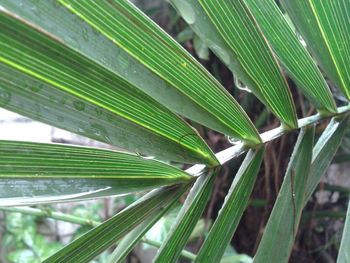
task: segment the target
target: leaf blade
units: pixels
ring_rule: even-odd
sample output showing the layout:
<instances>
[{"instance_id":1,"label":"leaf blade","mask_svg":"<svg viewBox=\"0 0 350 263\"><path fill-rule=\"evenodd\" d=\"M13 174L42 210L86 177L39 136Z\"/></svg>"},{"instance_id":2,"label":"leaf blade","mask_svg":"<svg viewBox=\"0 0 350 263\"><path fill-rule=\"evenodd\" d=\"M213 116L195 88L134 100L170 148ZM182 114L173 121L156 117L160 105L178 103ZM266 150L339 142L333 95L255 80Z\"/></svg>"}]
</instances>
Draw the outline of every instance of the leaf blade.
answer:
<instances>
[{"instance_id":1,"label":"leaf blade","mask_svg":"<svg viewBox=\"0 0 350 263\"><path fill-rule=\"evenodd\" d=\"M329 113L336 113L336 106L334 100L327 84L318 68L307 51L302 45L279 9L276 3L270 0L255 1L249 0L245 0L245 1L252 12L259 25L272 47L277 57L282 63L290 75L310 101L322 112Z\"/></svg>"},{"instance_id":2,"label":"leaf blade","mask_svg":"<svg viewBox=\"0 0 350 263\"><path fill-rule=\"evenodd\" d=\"M91 26L54 0L41 1L29 0L22 3L16 1L4 0L1 5L12 12L15 13L31 23L58 37L68 46L124 79L143 91L150 96L173 111L208 125L224 132L228 129L219 122L219 121L204 108L199 105L190 98L172 86L150 70L139 63L136 59L103 35L98 32Z\"/></svg>"},{"instance_id":3,"label":"leaf blade","mask_svg":"<svg viewBox=\"0 0 350 263\"><path fill-rule=\"evenodd\" d=\"M77 1L69 0L60 0L66 7L83 19L151 70L160 76L174 87L194 101L201 107L205 109L216 118L216 123L206 123L205 119L186 116L209 127L220 131L224 133L254 144L261 142L254 126L250 121L246 114L238 104L218 82L196 61L177 43L154 23L128 1L101 1L98 5L93 1L86 1L83 5Z\"/></svg>"},{"instance_id":4,"label":"leaf blade","mask_svg":"<svg viewBox=\"0 0 350 263\"><path fill-rule=\"evenodd\" d=\"M188 195L184 204L177 217L175 222L162 246L159 250L153 262L158 263L166 262L169 263L177 261L190 236L205 208L211 194L215 177L215 174L209 173L210 174L203 175L199 177Z\"/></svg>"},{"instance_id":5,"label":"leaf blade","mask_svg":"<svg viewBox=\"0 0 350 263\"><path fill-rule=\"evenodd\" d=\"M248 74L254 81L254 85L249 87L254 93L282 122L286 127L293 128L297 127L295 107L286 81L270 47L260 30L246 5L242 0L236 1L225 1L221 3L211 0L201 0L200 3L215 26L230 47L231 51Z\"/></svg>"},{"instance_id":6,"label":"leaf blade","mask_svg":"<svg viewBox=\"0 0 350 263\"><path fill-rule=\"evenodd\" d=\"M45 263L60 262L87 262L102 252L118 240L143 221L158 213L162 208L170 203L175 199L179 198L182 193L186 190L186 187L171 188L159 189L148 194L111 218L88 232L79 238L69 244L44 261Z\"/></svg>"},{"instance_id":7,"label":"leaf blade","mask_svg":"<svg viewBox=\"0 0 350 263\"><path fill-rule=\"evenodd\" d=\"M152 151L159 147L164 150L154 153L158 156L163 156L167 159L189 162L204 162L215 166L217 162L212 152L196 132L181 119L137 88L71 49L62 44L60 40L39 28L24 21L14 14L2 9L0 13L1 17L2 31L0 58L3 68L6 67L10 70L0 73L5 80L1 87L1 93L10 95L1 98L0 105L25 114L21 106L12 107L15 102L11 97L11 92L22 92L18 86L16 78L9 73L11 69L29 76L37 81L42 85L49 85L44 92L53 92L47 96L59 95L64 96L69 95L74 98L73 105L66 106L85 113L86 104L97 106L99 111L109 112L109 116L113 118L122 119L124 124L121 130L126 129L130 126L130 131L135 134L137 129L141 129L153 138L157 146ZM119 141L123 146L133 151L140 147L143 152L147 147L143 146L140 140L131 135L125 133L113 137L118 139L124 137L128 138L127 142ZM92 131L83 134L105 142L108 135L98 136ZM96 127L80 127L75 125L73 132L86 129L96 129ZM36 94L40 89L28 89L27 96ZM31 117L40 118L39 114L32 109ZM94 132L106 133L103 126L100 130ZM54 124L57 120L50 120L50 124ZM65 101L56 103L64 106ZM99 119L95 112L94 120ZM114 140L112 144L119 144ZM88 123L86 115L84 120ZM96 126L102 126L97 122ZM44 118L40 120L48 120Z\"/></svg>"},{"instance_id":8,"label":"leaf blade","mask_svg":"<svg viewBox=\"0 0 350 263\"><path fill-rule=\"evenodd\" d=\"M301 130L300 134L288 166L281 188L262 237L255 256L253 262L288 262L289 258L291 252L304 205L304 198L307 180L311 164L314 133L314 125Z\"/></svg>"},{"instance_id":9,"label":"leaf blade","mask_svg":"<svg viewBox=\"0 0 350 263\"><path fill-rule=\"evenodd\" d=\"M0 199L1 206L18 205L89 199L96 197L125 194L153 189L162 186L191 182L191 177L179 169L154 160L146 160L139 156L125 153L91 148L35 143L8 141L0 141L0 153L2 157L0 161L0 186L1 190Z\"/></svg>"},{"instance_id":10,"label":"leaf blade","mask_svg":"<svg viewBox=\"0 0 350 263\"><path fill-rule=\"evenodd\" d=\"M328 77L332 80L335 85L341 90L348 100L350 99L350 77L348 73L348 67L350 60L350 53L349 49L350 37L350 20L347 12L350 8L350 3L348 0L332 1L321 1L317 0L297 1L283 0L282 4L290 16L293 22L297 27L311 51L318 61Z\"/></svg>"},{"instance_id":11,"label":"leaf blade","mask_svg":"<svg viewBox=\"0 0 350 263\"><path fill-rule=\"evenodd\" d=\"M312 163L310 169L310 175L308 179L306 188L304 204L305 206L309 199L316 188L322 177L325 173L333 158L336 153L348 126L348 118L340 116L339 118L333 118L324 131L314 147L313 152Z\"/></svg>"},{"instance_id":12,"label":"leaf blade","mask_svg":"<svg viewBox=\"0 0 350 263\"><path fill-rule=\"evenodd\" d=\"M241 217L246 207L256 179L264 154L264 148L255 151L250 150L236 175L217 217L204 242L197 255L195 262L220 262L221 259L237 227Z\"/></svg>"}]
</instances>

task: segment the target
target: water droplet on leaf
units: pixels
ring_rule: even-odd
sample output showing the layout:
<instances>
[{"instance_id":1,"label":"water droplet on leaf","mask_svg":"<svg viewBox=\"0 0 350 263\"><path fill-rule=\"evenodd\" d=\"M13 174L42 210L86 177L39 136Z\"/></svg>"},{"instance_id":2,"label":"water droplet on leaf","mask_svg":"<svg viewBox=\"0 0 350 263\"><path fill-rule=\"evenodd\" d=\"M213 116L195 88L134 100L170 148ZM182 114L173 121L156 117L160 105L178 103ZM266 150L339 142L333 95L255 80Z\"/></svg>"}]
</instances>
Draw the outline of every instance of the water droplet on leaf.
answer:
<instances>
[{"instance_id":1,"label":"water droplet on leaf","mask_svg":"<svg viewBox=\"0 0 350 263\"><path fill-rule=\"evenodd\" d=\"M4 90L6 89L0 87L0 106L4 106L8 104L10 102L11 98L11 94L8 90Z\"/></svg>"},{"instance_id":2,"label":"water droplet on leaf","mask_svg":"<svg viewBox=\"0 0 350 263\"><path fill-rule=\"evenodd\" d=\"M80 101L74 101L73 104L75 109L79 111L84 111L85 109L85 103L84 103Z\"/></svg>"},{"instance_id":3,"label":"water droplet on leaf","mask_svg":"<svg viewBox=\"0 0 350 263\"><path fill-rule=\"evenodd\" d=\"M85 28L83 28L82 32L82 36L85 41L88 41L89 40L88 33L87 29Z\"/></svg>"},{"instance_id":4,"label":"water droplet on leaf","mask_svg":"<svg viewBox=\"0 0 350 263\"><path fill-rule=\"evenodd\" d=\"M30 85L30 90L33 92L38 92L43 88L43 84L42 83L38 83L34 85Z\"/></svg>"},{"instance_id":5,"label":"water droplet on leaf","mask_svg":"<svg viewBox=\"0 0 350 263\"><path fill-rule=\"evenodd\" d=\"M230 143L234 145L236 145L240 143L241 141L235 138L228 136L225 137L228 139L229 143Z\"/></svg>"},{"instance_id":6,"label":"water droplet on leaf","mask_svg":"<svg viewBox=\"0 0 350 263\"><path fill-rule=\"evenodd\" d=\"M235 76L234 81L235 85L238 89L251 93L252 91L237 78Z\"/></svg>"}]
</instances>

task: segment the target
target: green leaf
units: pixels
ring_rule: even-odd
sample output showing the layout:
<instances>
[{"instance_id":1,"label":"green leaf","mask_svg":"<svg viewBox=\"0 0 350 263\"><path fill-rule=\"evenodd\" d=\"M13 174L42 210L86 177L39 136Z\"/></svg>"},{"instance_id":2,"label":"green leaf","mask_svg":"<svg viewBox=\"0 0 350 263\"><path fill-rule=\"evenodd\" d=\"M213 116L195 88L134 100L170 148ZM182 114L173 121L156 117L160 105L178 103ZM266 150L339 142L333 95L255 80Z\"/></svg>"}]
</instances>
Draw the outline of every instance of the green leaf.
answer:
<instances>
[{"instance_id":1,"label":"green leaf","mask_svg":"<svg viewBox=\"0 0 350 263\"><path fill-rule=\"evenodd\" d=\"M9 141L0 141L0 206L26 205L37 203L87 199L95 197L108 196L148 190L163 186L190 182L193 178L181 170L174 167L158 161L145 159L140 156L107 150L51 144L45 144Z\"/></svg>"},{"instance_id":2,"label":"green leaf","mask_svg":"<svg viewBox=\"0 0 350 263\"><path fill-rule=\"evenodd\" d=\"M229 245L233 235L237 227L243 213L248 203L250 195L253 189L254 185L264 154L264 148L255 151L254 150L250 150L236 175L217 217L196 258L195 262L220 262L220 261L224 254L226 249Z\"/></svg>"},{"instance_id":3,"label":"green leaf","mask_svg":"<svg viewBox=\"0 0 350 263\"><path fill-rule=\"evenodd\" d=\"M190 192L177 218L167 238L158 252L153 262L158 263L175 263L178 259L197 223L204 210L211 195L216 175L216 172L210 172L199 177Z\"/></svg>"},{"instance_id":4,"label":"green leaf","mask_svg":"<svg viewBox=\"0 0 350 263\"><path fill-rule=\"evenodd\" d=\"M304 198L306 189L306 185L309 175L312 157L312 152L314 136L314 125L301 130L287 169L281 188L265 229L254 259L253 263L280 262L278 263L288 262L301 217L302 210L304 206Z\"/></svg>"},{"instance_id":5,"label":"green leaf","mask_svg":"<svg viewBox=\"0 0 350 263\"><path fill-rule=\"evenodd\" d=\"M70 121L67 126L70 130L115 145L120 145L128 149L159 156L160 158L186 162L203 162L210 165L218 165L215 157L208 147L195 131L182 120L157 102L124 80L97 64L64 45L60 39L25 21L2 8L0 15L0 21L2 29L2 36L0 40L0 65L2 65L0 91L0 106L49 123L67 129L64 123L57 125L58 117L65 118L70 118L68 109L66 111L68 115L58 115L58 111L62 108L69 108L82 113L74 115L74 117L82 117L85 122L79 121L74 125ZM108 128L112 128L120 124L118 135L113 135L116 131L104 127L106 121L115 123ZM58 100L69 95L72 100L72 104L66 105L67 101L55 101L58 93ZM44 106L52 103L57 112L51 114L50 108ZM23 110L24 106L33 107L27 110ZM25 105L21 105L24 100L28 101ZM27 89L23 89L22 85L26 85ZM44 99L49 100L43 104ZM33 106L32 100L36 100ZM29 83L25 84L30 77ZM99 123L100 118L104 121ZM78 126L82 124L87 126Z\"/></svg>"},{"instance_id":6,"label":"green leaf","mask_svg":"<svg viewBox=\"0 0 350 263\"><path fill-rule=\"evenodd\" d=\"M243 110L215 78L211 75L184 49L147 17L128 1L124 0L118 1L88 1L60 0L65 6L139 61L156 74L162 78L180 93L186 96L196 104L198 111L187 111L182 100L176 102L178 106L172 109L185 116L197 122L236 138L255 144L261 141L255 128ZM168 100L176 101L170 95L164 103L168 104ZM196 114L199 112L205 112L205 114Z\"/></svg>"},{"instance_id":7,"label":"green leaf","mask_svg":"<svg viewBox=\"0 0 350 263\"><path fill-rule=\"evenodd\" d=\"M302 45L293 30L290 26L277 5L274 0L261 0L257 1L253 0L244 0L273 49L276 55L297 85L320 112L331 113L336 113L336 106L334 100L327 84L321 73L314 62L312 58L307 51Z\"/></svg>"},{"instance_id":8,"label":"green leaf","mask_svg":"<svg viewBox=\"0 0 350 263\"><path fill-rule=\"evenodd\" d=\"M219 32L228 44L233 55L254 82L252 86L248 86L254 93L282 122L288 128L293 128L297 127L297 122L294 104L286 81L270 47L245 3L241 0L232 0L220 2L213 0L199 0L200 3Z\"/></svg>"},{"instance_id":9,"label":"green leaf","mask_svg":"<svg viewBox=\"0 0 350 263\"><path fill-rule=\"evenodd\" d=\"M307 182L304 203L305 201L305 206L309 199L319 183L321 178L325 173L332 160L338 149L343 137L345 132L348 127L348 118L344 117L336 117L338 118L333 118L324 131L314 147L313 152L312 162L310 170L310 174Z\"/></svg>"},{"instance_id":10,"label":"green leaf","mask_svg":"<svg viewBox=\"0 0 350 263\"><path fill-rule=\"evenodd\" d=\"M283 0L282 3L300 33L307 44L307 46L313 54L326 74L341 91L343 92L347 99L350 99L350 75L348 71L350 60L349 46L350 44L350 21L348 13L350 9L350 0L344 0L328 1L314 0L297 1L291 0Z\"/></svg>"},{"instance_id":11,"label":"green leaf","mask_svg":"<svg viewBox=\"0 0 350 263\"><path fill-rule=\"evenodd\" d=\"M46 263L60 262L65 263L88 262L101 253L145 220L149 219L157 214L166 206L176 200L186 191L187 187L181 186L177 187L163 188L152 192L146 195L111 218L88 232L79 238L75 240L44 261Z\"/></svg>"},{"instance_id":12,"label":"green leaf","mask_svg":"<svg viewBox=\"0 0 350 263\"><path fill-rule=\"evenodd\" d=\"M349 201L347 213L346 218L344 225L342 238L340 248L338 255L337 263L345 263L350 262L350 217L350 201Z\"/></svg>"}]
</instances>

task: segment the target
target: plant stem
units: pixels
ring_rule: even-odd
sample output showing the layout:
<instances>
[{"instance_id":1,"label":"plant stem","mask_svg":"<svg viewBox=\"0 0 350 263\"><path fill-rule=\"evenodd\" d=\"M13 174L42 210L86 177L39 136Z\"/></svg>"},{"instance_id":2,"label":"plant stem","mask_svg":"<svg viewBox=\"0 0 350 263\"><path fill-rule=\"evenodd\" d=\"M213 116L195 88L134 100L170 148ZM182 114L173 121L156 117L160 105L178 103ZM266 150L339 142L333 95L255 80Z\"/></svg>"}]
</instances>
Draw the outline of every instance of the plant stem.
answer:
<instances>
[{"instance_id":1,"label":"plant stem","mask_svg":"<svg viewBox=\"0 0 350 263\"><path fill-rule=\"evenodd\" d=\"M317 114L307 117L298 120L298 128L291 130L287 130L281 126L277 128L271 130L260 134L263 144L265 144L278 138L286 134L309 125L314 124L326 119L343 115L346 115L350 113L350 104L337 108L337 113L330 116L324 116ZM215 154L221 165L222 165L235 158L242 154L250 149L250 148L242 142L240 142L224 150ZM191 167L186 170L186 172L194 176L198 176L206 172L208 169L205 165L199 164Z\"/></svg>"},{"instance_id":2,"label":"plant stem","mask_svg":"<svg viewBox=\"0 0 350 263\"><path fill-rule=\"evenodd\" d=\"M160 248L162 244L161 242L153 240L147 239L149 238L144 237L143 239L143 243L144 242L150 245ZM191 260L195 260L196 256L196 255L186 250L183 250L181 253L182 256Z\"/></svg>"},{"instance_id":3,"label":"plant stem","mask_svg":"<svg viewBox=\"0 0 350 263\"><path fill-rule=\"evenodd\" d=\"M12 212L26 214L41 217L46 217L75 224L86 226L95 227L101 224L101 222L90 220L85 219L78 217L58 212L53 211L49 209L43 209L27 207L0 207L0 211ZM162 244L161 242L153 240L143 237L141 242L145 243L154 247L160 248ZM181 253L182 256L191 260L194 260L196 257L196 255L184 249Z\"/></svg>"},{"instance_id":4,"label":"plant stem","mask_svg":"<svg viewBox=\"0 0 350 263\"><path fill-rule=\"evenodd\" d=\"M302 218L301 220L302 224L306 223L307 221L311 219L324 218L334 218L336 219L341 218L345 218L346 216L346 211L329 211L325 210L327 211L319 211L305 212L302 214Z\"/></svg>"}]
</instances>

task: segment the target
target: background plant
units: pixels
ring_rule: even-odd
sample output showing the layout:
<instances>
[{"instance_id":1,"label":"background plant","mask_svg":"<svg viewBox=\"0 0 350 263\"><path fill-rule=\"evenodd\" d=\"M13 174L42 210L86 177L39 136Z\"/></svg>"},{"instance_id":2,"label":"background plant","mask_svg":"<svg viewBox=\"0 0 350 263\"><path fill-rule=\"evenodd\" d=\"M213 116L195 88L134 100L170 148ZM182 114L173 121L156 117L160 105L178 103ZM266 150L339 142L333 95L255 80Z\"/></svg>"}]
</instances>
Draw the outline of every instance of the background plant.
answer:
<instances>
[{"instance_id":1,"label":"background plant","mask_svg":"<svg viewBox=\"0 0 350 263\"><path fill-rule=\"evenodd\" d=\"M220 262L248 203L263 158L269 158L264 145L288 133L300 131L275 203L254 258L255 262L287 262L290 255L302 215L302 211L336 152L347 127L349 88L349 21L347 12L350 8L349 0L325 1L282 1L283 11L274 1L211 1L173 0L172 3L189 26L188 32L195 35L193 42L198 55L202 59L208 58L208 47L234 73L236 86L252 93L265 105L264 112L253 123L240 105L220 83L192 56L137 8L127 1L34 1L18 2L1 0L0 78L0 102L2 107L29 117L130 151L134 154L90 148L8 141L0 141L1 206L30 205L79 200L118 195L154 189L102 224L94 223L94 228L46 259L45 262L87 262L118 242L117 246L110 259L111 263L122 261L153 225L175 206L180 197L190 191L173 225L153 262L175 262L182 255L196 262ZM183 250L210 198L222 166L246 152L246 156L233 181L218 215L202 245L194 255ZM228 136L233 146L214 154L197 132L176 114L191 120L192 125L202 130L200 124ZM290 87L281 66L311 104L306 104L302 98L299 109L295 107ZM266 117L269 110L281 121L281 126L260 134L257 129L274 117ZM348 228L345 227L338 262L348 262ZM57 218L61 215L23 209L18 211ZM186 170L175 168L170 162L196 164ZM315 133L316 122L321 122L324 131ZM330 87L336 96L337 102L333 98ZM335 86L343 94L333 91ZM77 220L69 216L64 220ZM302 97L297 90L297 99Z\"/></svg>"}]
</instances>

